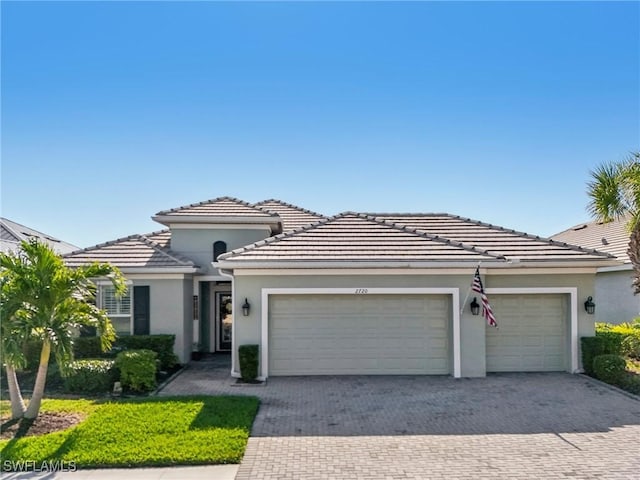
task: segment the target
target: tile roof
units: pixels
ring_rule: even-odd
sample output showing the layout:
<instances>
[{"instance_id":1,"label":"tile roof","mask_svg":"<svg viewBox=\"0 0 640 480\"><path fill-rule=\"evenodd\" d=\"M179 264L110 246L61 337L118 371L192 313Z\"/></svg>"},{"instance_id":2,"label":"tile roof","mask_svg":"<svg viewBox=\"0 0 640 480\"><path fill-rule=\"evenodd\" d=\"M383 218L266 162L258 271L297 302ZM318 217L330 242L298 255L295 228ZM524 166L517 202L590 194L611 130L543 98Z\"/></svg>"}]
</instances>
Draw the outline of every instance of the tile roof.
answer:
<instances>
[{"instance_id":1,"label":"tile roof","mask_svg":"<svg viewBox=\"0 0 640 480\"><path fill-rule=\"evenodd\" d=\"M608 223L604 223L596 221L578 224L562 232L555 234L551 238L558 241L579 245L586 248L594 248L611 254L625 263L631 263L627 252L630 238L630 234L626 228L627 219L623 218Z\"/></svg>"},{"instance_id":2,"label":"tile roof","mask_svg":"<svg viewBox=\"0 0 640 480\"><path fill-rule=\"evenodd\" d=\"M401 214L386 213L382 214L369 214L379 219L410 227L423 232L449 239L494 255L500 255L510 260L527 261L538 261L582 259L582 260L601 259L609 257L606 253L597 251L592 248L585 248L501 227L462 217L444 213L424 214Z\"/></svg>"},{"instance_id":3,"label":"tile roof","mask_svg":"<svg viewBox=\"0 0 640 480\"><path fill-rule=\"evenodd\" d=\"M0 216L0 251L5 252L14 251L18 248L21 241L36 238L47 244L59 254L63 254L78 250L79 247L46 234L7 219Z\"/></svg>"},{"instance_id":4,"label":"tile roof","mask_svg":"<svg viewBox=\"0 0 640 480\"><path fill-rule=\"evenodd\" d=\"M323 215L276 199L269 199L253 204L253 206L258 208L263 211L276 214L281 218L283 226L283 231L293 230L316 222L325 218Z\"/></svg>"},{"instance_id":5,"label":"tile roof","mask_svg":"<svg viewBox=\"0 0 640 480\"><path fill-rule=\"evenodd\" d=\"M171 251L168 247L170 239L170 233L168 229L144 235L133 235L80 250L64 256L65 263L71 267L75 267L94 262L108 262L122 269L145 268L187 268L192 269L197 267L191 260L175 252Z\"/></svg>"},{"instance_id":6,"label":"tile roof","mask_svg":"<svg viewBox=\"0 0 640 480\"><path fill-rule=\"evenodd\" d=\"M219 260L227 260L236 262L267 261L305 261L375 262L464 261L495 260L501 258L497 255L489 254L453 241L405 227L382 221L363 214L347 212L289 232L284 233L222 255Z\"/></svg>"},{"instance_id":7,"label":"tile roof","mask_svg":"<svg viewBox=\"0 0 640 480\"><path fill-rule=\"evenodd\" d=\"M580 260L587 261L612 259L608 254L563 243L448 214L362 214L347 212L230 252L219 259L240 264L254 262L275 262L279 261L296 262L318 261L371 262L450 262L507 261L523 262Z\"/></svg>"},{"instance_id":8,"label":"tile roof","mask_svg":"<svg viewBox=\"0 0 640 480\"><path fill-rule=\"evenodd\" d=\"M273 219L277 215L266 212L248 203L236 198L228 197L219 197L217 198L158 212L156 216L163 217L161 216L179 217L184 216L189 217L196 216L219 217L260 217L266 219Z\"/></svg>"}]
</instances>

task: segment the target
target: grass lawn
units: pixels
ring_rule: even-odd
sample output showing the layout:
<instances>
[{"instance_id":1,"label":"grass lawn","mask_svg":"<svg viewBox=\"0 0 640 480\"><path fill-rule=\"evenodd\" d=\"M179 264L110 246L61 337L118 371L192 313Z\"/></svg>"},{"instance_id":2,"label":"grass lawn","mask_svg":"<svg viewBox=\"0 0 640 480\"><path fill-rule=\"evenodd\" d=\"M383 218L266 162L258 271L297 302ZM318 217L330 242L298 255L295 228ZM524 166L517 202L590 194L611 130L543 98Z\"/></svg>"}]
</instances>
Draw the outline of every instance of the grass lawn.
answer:
<instances>
[{"instance_id":1,"label":"grass lawn","mask_svg":"<svg viewBox=\"0 0 640 480\"><path fill-rule=\"evenodd\" d=\"M252 424L258 408L259 401L256 397L208 396L191 397L156 397L103 402L88 400L44 400L41 411L55 412L76 412L86 415L86 419L76 426L67 430L44 435L0 441L0 455L4 461L55 461L74 462L78 468L144 466L167 466L171 465L239 463L244 453ZM8 402L3 401L1 406L4 413L8 410Z\"/></svg>"}]
</instances>

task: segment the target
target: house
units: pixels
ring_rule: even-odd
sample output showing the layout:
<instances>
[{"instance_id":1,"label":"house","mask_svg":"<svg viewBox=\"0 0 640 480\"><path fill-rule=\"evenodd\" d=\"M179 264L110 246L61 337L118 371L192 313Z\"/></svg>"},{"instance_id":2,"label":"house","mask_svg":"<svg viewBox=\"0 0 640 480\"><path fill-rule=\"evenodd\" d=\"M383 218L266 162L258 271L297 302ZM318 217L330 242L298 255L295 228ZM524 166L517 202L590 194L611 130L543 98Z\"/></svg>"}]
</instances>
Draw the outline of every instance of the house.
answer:
<instances>
[{"instance_id":1,"label":"house","mask_svg":"<svg viewBox=\"0 0 640 480\"><path fill-rule=\"evenodd\" d=\"M517 371L580 371L578 337L594 334L594 316L585 312L584 301L594 294L596 269L622 264L610 254L530 235L450 214L343 213L330 218L275 199L252 204L228 196L159 212L152 218L167 228L161 231L122 238L66 255L67 264L75 266L92 261L108 261L121 268L131 286L128 296L117 300L108 284L101 285L98 301L109 312L120 334L171 333L176 335L176 354L185 363L194 347L206 352L232 351L232 375L239 375L237 352L241 344L260 344L260 376L347 374L444 374L460 377L484 376L488 372ZM484 318L471 312L470 305L476 295L469 287L478 266L499 328L487 327Z\"/></svg>"},{"instance_id":2,"label":"house","mask_svg":"<svg viewBox=\"0 0 640 480\"><path fill-rule=\"evenodd\" d=\"M635 296L632 284L634 276L633 269L628 253L630 234L626 227L627 219L623 218L606 223L595 221L579 224L552 236L552 239L606 252L616 257L622 263L614 266L604 266L597 269L594 293L594 300L597 305L596 316L597 321L617 324L630 321L640 315L640 296Z\"/></svg>"},{"instance_id":3,"label":"house","mask_svg":"<svg viewBox=\"0 0 640 480\"><path fill-rule=\"evenodd\" d=\"M21 242L26 240L37 239L41 242L49 245L55 251L60 254L65 254L79 249L79 247L73 245L46 234L0 216L0 251L5 252L12 252L18 250Z\"/></svg>"}]
</instances>

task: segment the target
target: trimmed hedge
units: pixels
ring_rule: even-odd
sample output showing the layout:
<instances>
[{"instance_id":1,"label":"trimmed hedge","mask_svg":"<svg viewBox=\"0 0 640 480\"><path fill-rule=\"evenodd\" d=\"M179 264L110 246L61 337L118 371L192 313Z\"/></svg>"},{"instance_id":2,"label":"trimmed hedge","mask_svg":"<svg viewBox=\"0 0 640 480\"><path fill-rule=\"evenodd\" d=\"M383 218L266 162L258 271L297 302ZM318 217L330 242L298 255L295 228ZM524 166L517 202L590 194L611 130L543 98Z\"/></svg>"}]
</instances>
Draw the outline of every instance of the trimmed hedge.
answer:
<instances>
[{"instance_id":1,"label":"trimmed hedge","mask_svg":"<svg viewBox=\"0 0 640 480\"><path fill-rule=\"evenodd\" d=\"M116 356L115 365L120 371L120 380L123 387L138 392L144 392L153 390L156 385L156 365L157 353L150 350L140 349L142 350L126 350L121 352Z\"/></svg>"},{"instance_id":2,"label":"trimmed hedge","mask_svg":"<svg viewBox=\"0 0 640 480\"><path fill-rule=\"evenodd\" d=\"M109 392L117 378L117 371L115 368L113 360L101 359L94 359L90 360L77 360L70 363L65 372L64 381L65 389L71 393L94 394Z\"/></svg>"},{"instance_id":3,"label":"trimmed hedge","mask_svg":"<svg viewBox=\"0 0 640 480\"><path fill-rule=\"evenodd\" d=\"M613 354L605 354L596 356L593 361L593 368L596 378L610 384L617 385L621 382L625 375L626 363L625 359L622 356Z\"/></svg>"},{"instance_id":4,"label":"trimmed hedge","mask_svg":"<svg viewBox=\"0 0 640 480\"><path fill-rule=\"evenodd\" d=\"M164 370L172 368L178 364L178 359L174 352L175 335L167 334L159 334L157 335L136 335L119 337L114 344L114 349L129 350L138 350L143 349L150 350L155 352L160 363L160 369Z\"/></svg>"},{"instance_id":5,"label":"trimmed hedge","mask_svg":"<svg viewBox=\"0 0 640 480\"><path fill-rule=\"evenodd\" d=\"M239 356L240 372L242 380L249 382L255 381L258 375L258 366L259 362L258 358L259 352L259 345L248 345L241 345L238 350Z\"/></svg>"},{"instance_id":6,"label":"trimmed hedge","mask_svg":"<svg viewBox=\"0 0 640 480\"><path fill-rule=\"evenodd\" d=\"M111 350L107 352L102 352L100 346L100 339L97 337L79 337L74 340L74 354L75 358L113 358L121 351L146 349L156 352L160 363L160 369L165 370L173 368L178 362L178 358L174 353L173 348L175 341L175 335L163 334L165 335L138 335L118 337L112 346Z\"/></svg>"},{"instance_id":7,"label":"trimmed hedge","mask_svg":"<svg viewBox=\"0 0 640 480\"><path fill-rule=\"evenodd\" d=\"M593 367L593 362L595 357L600 355L613 353L609 351L606 351L607 343L604 338L598 336L594 337L581 337L582 362L585 373L590 376L596 376Z\"/></svg>"}]
</instances>

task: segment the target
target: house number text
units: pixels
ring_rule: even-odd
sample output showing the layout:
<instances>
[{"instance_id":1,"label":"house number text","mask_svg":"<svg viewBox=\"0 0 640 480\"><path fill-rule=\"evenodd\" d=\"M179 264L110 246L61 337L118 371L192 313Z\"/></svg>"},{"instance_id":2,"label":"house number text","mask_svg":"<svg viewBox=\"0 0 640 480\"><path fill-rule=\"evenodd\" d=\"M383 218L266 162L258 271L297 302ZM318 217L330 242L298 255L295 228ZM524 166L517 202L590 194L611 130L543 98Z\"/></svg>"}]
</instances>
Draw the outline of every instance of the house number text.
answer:
<instances>
[{"instance_id":1,"label":"house number text","mask_svg":"<svg viewBox=\"0 0 640 480\"><path fill-rule=\"evenodd\" d=\"M364 288L357 288L359 289L355 289L355 294L366 294L368 293L368 289Z\"/></svg>"}]
</instances>

